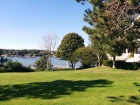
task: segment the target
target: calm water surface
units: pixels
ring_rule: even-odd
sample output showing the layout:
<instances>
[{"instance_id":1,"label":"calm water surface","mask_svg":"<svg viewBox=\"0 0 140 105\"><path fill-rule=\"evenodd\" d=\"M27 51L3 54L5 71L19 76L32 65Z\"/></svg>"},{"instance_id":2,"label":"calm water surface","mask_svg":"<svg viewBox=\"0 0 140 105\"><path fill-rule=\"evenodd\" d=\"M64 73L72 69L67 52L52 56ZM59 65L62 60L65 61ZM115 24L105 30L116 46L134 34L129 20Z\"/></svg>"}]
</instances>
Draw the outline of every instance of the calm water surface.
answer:
<instances>
[{"instance_id":1,"label":"calm water surface","mask_svg":"<svg viewBox=\"0 0 140 105\"><path fill-rule=\"evenodd\" d=\"M15 57L8 57L8 59L12 59L13 61L17 61L16 60L20 62L25 66L29 66L29 65L33 66L35 64L36 60L39 60L39 58L29 58ZM52 62L51 60L52 65L56 66L60 66L59 67L61 66L64 67L68 67L68 62L64 60L61 60L57 58L52 58ZM76 69L77 68L81 66L81 64L79 61L76 65Z\"/></svg>"}]
</instances>

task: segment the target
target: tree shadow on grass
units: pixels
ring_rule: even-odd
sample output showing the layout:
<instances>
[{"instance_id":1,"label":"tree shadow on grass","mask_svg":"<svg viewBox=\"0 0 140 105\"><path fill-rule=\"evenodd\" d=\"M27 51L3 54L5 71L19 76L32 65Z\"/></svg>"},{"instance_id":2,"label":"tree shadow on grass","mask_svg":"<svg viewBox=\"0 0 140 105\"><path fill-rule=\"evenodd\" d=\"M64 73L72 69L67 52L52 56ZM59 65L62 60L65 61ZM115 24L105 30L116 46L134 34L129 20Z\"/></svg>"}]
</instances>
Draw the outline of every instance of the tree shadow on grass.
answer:
<instances>
[{"instance_id":1,"label":"tree shadow on grass","mask_svg":"<svg viewBox=\"0 0 140 105\"><path fill-rule=\"evenodd\" d=\"M136 82L132 84L136 85L134 86L140 86L140 84Z\"/></svg>"},{"instance_id":2,"label":"tree shadow on grass","mask_svg":"<svg viewBox=\"0 0 140 105\"><path fill-rule=\"evenodd\" d=\"M129 102L134 103L138 105L140 105L140 95L138 96L130 96L129 101L128 99ZM140 84L136 82L132 84L136 85L135 86L139 87L140 85ZM138 90L139 91L140 93L140 90Z\"/></svg>"},{"instance_id":3,"label":"tree shadow on grass","mask_svg":"<svg viewBox=\"0 0 140 105\"><path fill-rule=\"evenodd\" d=\"M111 103L112 102L118 102L125 101L131 103L135 103L136 105L140 105L140 96L130 96L129 99L126 99L125 96L110 96L106 98L110 98Z\"/></svg>"},{"instance_id":4,"label":"tree shadow on grass","mask_svg":"<svg viewBox=\"0 0 140 105\"><path fill-rule=\"evenodd\" d=\"M129 96L128 100L127 98L126 100L125 96L116 96L118 97L114 96L110 96L106 98L110 98L110 101L113 102L128 101L126 102L134 103L138 105L140 105L140 95L135 95L137 96ZM136 83L132 83L136 86L140 86L140 84L135 82ZM140 90L138 90L139 91L140 93Z\"/></svg>"},{"instance_id":5,"label":"tree shadow on grass","mask_svg":"<svg viewBox=\"0 0 140 105\"><path fill-rule=\"evenodd\" d=\"M140 105L140 95L138 96L130 96L128 101L127 99L128 102L138 104L136 105Z\"/></svg>"},{"instance_id":6,"label":"tree shadow on grass","mask_svg":"<svg viewBox=\"0 0 140 105\"><path fill-rule=\"evenodd\" d=\"M135 86L139 87L140 85L140 84L136 82L132 84L136 85ZM140 92L140 88L138 91Z\"/></svg>"},{"instance_id":7,"label":"tree shadow on grass","mask_svg":"<svg viewBox=\"0 0 140 105\"><path fill-rule=\"evenodd\" d=\"M93 80L85 81L79 80L81 81L64 80L57 80L50 82L36 82L24 84L14 85L4 85L0 86L0 101L2 101L12 99L23 97L32 98L36 98L49 99L58 98L62 96L63 95L70 95L72 92L77 91L79 92L86 91L87 88L94 87L107 87L111 86L112 83L113 85L113 81L111 81L103 79L99 79L97 80Z\"/></svg>"},{"instance_id":8,"label":"tree shadow on grass","mask_svg":"<svg viewBox=\"0 0 140 105\"><path fill-rule=\"evenodd\" d=\"M111 103L112 102L115 102L124 101L124 96L120 96L116 97L114 96L110 96L106 98L110 98Z\"/></svg>"}]
</instances>

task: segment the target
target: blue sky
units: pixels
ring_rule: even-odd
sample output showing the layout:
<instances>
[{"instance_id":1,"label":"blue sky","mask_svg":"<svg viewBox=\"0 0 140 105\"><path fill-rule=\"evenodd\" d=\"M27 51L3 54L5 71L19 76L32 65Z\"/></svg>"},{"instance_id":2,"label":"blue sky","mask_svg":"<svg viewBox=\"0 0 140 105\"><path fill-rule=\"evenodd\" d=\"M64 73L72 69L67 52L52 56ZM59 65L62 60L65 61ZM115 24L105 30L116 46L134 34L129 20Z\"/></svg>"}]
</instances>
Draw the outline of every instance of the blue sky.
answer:
<instances>
[{"instance_id":1,"label":"blue sky","mask_svg":"<svg viewBox=\"0 0 140 105\"><path fill-rule=\"evenodd\" d=\"M39 45L42 41L42 37L50 32L55 34L59 37L57 46L58 46L65 35L71 32L73 32L77 33L82 36L85 41L85 45L89 44L88 43L88 36L83 30L82 32L82 28L85 24L87 26L88 24L83 21L84 14L84 10L91 7L91 5L87 3L84 5L82 5L74 0L0 0L0 48L9 49L40 49Z\"/></svg>"}]
</instances>

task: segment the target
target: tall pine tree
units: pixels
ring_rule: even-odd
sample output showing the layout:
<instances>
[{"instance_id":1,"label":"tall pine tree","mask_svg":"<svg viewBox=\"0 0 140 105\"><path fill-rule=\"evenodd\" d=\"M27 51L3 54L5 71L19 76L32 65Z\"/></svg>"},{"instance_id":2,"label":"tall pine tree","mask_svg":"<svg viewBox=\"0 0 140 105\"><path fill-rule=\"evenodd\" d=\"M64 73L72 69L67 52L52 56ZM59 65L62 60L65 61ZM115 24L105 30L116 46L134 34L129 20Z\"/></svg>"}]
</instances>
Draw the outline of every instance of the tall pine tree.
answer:
<instances>
[{"instance_id":1,"label":"tall pine tree","mask_svg":"<svg viewBox=\"0 0 140 105\"><path fill-rule=\"evenodd\" d=\"M107 30L104 19L103 20L102 14L103 16L103 11L101 11L98 7L97 9L94 5L93 8L93 10L89 10L89 9L85 11L84 20L84 21L89 23L90 25L90 27L84 26L83 29L89 36L89 37L91 44L90 44L93 49L94 49L93 51L96 56L97 56L98 60L98 66L100 66L100 63L102 58L105 53L104 46L106 44L104 44L106 40L105 39L107 31Z\"/></svg>"},{"instance_id":2,"label":"tall pine tree","mask_svg":"<svg viewBox=\"0 0 140 105\"><path fill-rule=\"evenodd\" d=\"M115 68L115 59L116 55L120 55L123 49L124 49L129 46L131 42L133 42L139 38L139 21L140 17L139 12L139 0L78 0L78 2L86 3L84 2L87 1L93 6L92 10L87 9L86 14L84 20L94 27L86 27L86 26L82 29L88 34L89 34L93 46L97 46L96 45L97 42L101 44L101 48L103 49L105 48L107 52L111 54L113 57L113 68ZM131 40L130 38L135 32L135 38L134 36Z\"/></svg>"}]
</instances>

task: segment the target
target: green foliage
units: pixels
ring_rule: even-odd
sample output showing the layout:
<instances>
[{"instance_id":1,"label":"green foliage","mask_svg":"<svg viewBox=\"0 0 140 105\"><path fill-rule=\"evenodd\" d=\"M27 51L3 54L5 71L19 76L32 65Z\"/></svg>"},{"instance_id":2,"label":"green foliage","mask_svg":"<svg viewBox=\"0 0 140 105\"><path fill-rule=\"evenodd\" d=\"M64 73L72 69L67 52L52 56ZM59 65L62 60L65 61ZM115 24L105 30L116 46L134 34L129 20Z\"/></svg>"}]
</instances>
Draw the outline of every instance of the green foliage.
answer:
<instances>
[{"instance_id":1,"label":"green foliage","mask_svg":"<svg viewBox=\"0 0 140 105\"><path fill-rule=\"evenodd\" d=\"M4 67L3 65L0 69L2 69L0 71L3 72L28 72L35 71L30 68L31 67L26 67L22 65L23 64L17 61L14 61L10 59L10 60L7 61Z\"/></svg>"},{"instance_id":2,"label":"green foliage","mask_svg":"<svg viewBox=\"0 0 140 105\"><path fill-rule=\"evenodd\" d=\"M3 51L4 50L0 49L0 57L2 55Z\"/></svg>"},{"instance_id":3,"label":"green foliage","mask_svg":"<svg viewBox=\"0 0 140 105\"><path fill-rule=\"evenodd\" d=\"M129 70L138 70L140 65L138 64L140 63L132 62L118 61L116 61L116 69L120 69ZM112 61L110 60L104 60L103 63L104 66L108 66L112 67Z\"/></svg>"},{"instance_id":4,"label":"green foliage","mask_svg":"<svg viewBox=\"0 0 140 105\"><path fill-rule=\"evenodd\" d=\"M0 65L2 65L6 62L7 62L8 59L2 56L0 56Z\"/></svg>"},{"instance_id":5,"label":"green foliage","mask_svg":"<svg viewBox=\"0 0 140 105\"><path fill-rule=\"evenodd\" d=\"M7 68L8 67L13 71L20 71L23 67L22 63L18 62L19 61L14 61L10 59L10 61L9 59L6 63Z\"/></svg>"},{"instance_id":6,"label":"green foliage","mask_svg":"<svg viewBox=\"0 0 140 105\"><path fill-rule=\"evenodd\" d=\"M130 56L130 58L134 57L134 53L131 53Z\"/></svg>"},{"instance_id":7,"label":"green foliage","mask_svg":"<svg viewBox=\"0 0 140 105\"><path fill-rule=\"evenodd\" d=\"M84 21L88 23L90 23L88 24L92 27L84 26L83 29L89 36L90 42L91 42L90 45L94 50L93 49L94 55L95 53L98 59L98 64L100 67L100 62L101 62L103 58L101 57L105 54L105 50L107 38L106 38L108 34L108 33L104 17L103 18L104 12L102 11L98 8L94 8L97 1L92 1L91 3L93 7L92 10L88 9L85 12L84 17Z\"/></svg>"},{"instance_id":8,"label":"green foliage","mask_svg":"<svg viewBox=\"0 0 140 105\"><path fill-rule=\"evenodd\" d=\"M93 3L94 5L94 7L100 7L100 9L103 5L104 0L75 0L78 2L82 2L80 3L85 4L87 2Z\"/></svg>"},{"instance_id":9,"label":"green foliage","mask_svg":"<svg viewBox=\"0 0 140 105\"><path fill-rule=\"evenodd\" d=\"M66 35L61 42L61 43L58 48L56 54L56 56L60 58L65 60L69 60L69 59L73 53L76 49L84 46L84 41L82 37L75 33L70 33Z\"/></svg>"},{"instance_id":10,"label":"green foliage","mask_svg":"<svg viewBox=\"0 0 140 105\"><path fill-rule=\"evenodd\" d=\"M104 66L110 66L111 67L112 65L112 61L110 60L103 60L103 62L102 62Z\"/></svg>"},{"instance_id":11,"label":"green foliage","mask_svg":"<svg viewBox=\"0 0 140 105\"><path fill-rule=\"evenodd\" d=\"M0 76L0 101L1 99L0 105L18 105L22 104L27 105L41 105L39 104L46 105L139 105L140 103L140 91L139 93L140 87L140 70L134 71L117 70L107 67L96 67L94 68L87 69L81 70L75 70L55 72L43 72L21 73L1 73Z\"/></svg>"},{"instance_id":12,"label":"green foliage","mask_svg":"<svg viewBox=\"0 0 140 105\"><path fill-rule=\"evenodd\" d=\"M30 49L31 50L27 49L20 50L12 49L1 49L0 51L4 52L2 53L3 55L12 56L20 56L29 57L42 56L45 54L47 54L44 50Z\"/></svg>"},{"instance_id":13,"label":"green foliage","mask_svg":"<svg viewBox=\"0 0 140 105\"><path fill-rule=\"evenodd\" d=\"M97 58L95 54L93 53L93 49L90 47L81 47L83 48L79 48L75 51L74 56L75 54L75 58L79 59L82 64L82 68L87 68L91 67L95 65L96 62L97 64Z\"/></svg>"},{"instance_id":14,"label":"green foliage","mask_svg":"<svg viewBox=\"0 0 140 105\"><path fill-rule=\"evenodd\" d=\"M61 43L58 48L56 54L57 57L63 59L64 60L68 60L73 69L74 69L74 65L76 61L72 56L76 49L80 48L84 46L84 39L76 33L70 33L65 36L64 37L61 42Z\"/></svg>"},{"instance_id":15,"label":"green foliage","mask_svg":"<svg viewBox=\"0 0 140 105\"><path fill-rule=\"evenodd\" d=\"M116 61L116 68L119 69L132 70L138 70L139 68L139 64L135 62L130 62L120 61Z\"/></svg>"},{"instance_id":16,"label":"green foliage","mask_svg":"<svg viewBox=\"0 0 140 105\"><path fill-rule=\"evenodd\" d=\"M108 0L88 0L88 2L92 5L92 9L87 9L85 12L84 17L84 21L88 23L91 27L84 26L83 29L89 36L91 43L91 44L95 50L98 57L98 61L99 63L101 53L99 52L103 51L108 53L113 56L113 67L115 67L115 56L117 55L121 55L123 50L123 49L130 48L130 47L133 48L137 46L138 45L136 39L140 39L138 29L133 29L126 32L124 32L124 29L129 27L132 22L130 22L130 18L129 13L126 13L125 9L123 13L122 10L123 12L122 8L126 8L128 8L124 5L127 3L132 4L138 4L138 0ZM78 0L78 2L82 2L84 0ZM131 6L127 5L129 9L129 7ZM129 11L132 12L133 9ZM135 45L131 46L129 46L133 44ZM138 25L137 27L139 27ZM135 40L135 44L134 42Z\"/></svg>"},{"instance_id":17,"label":"green foliage","mask_svg":"<svg viewBox=\"0 0 140 105\"><path fill-rule=\"evenodd\" d=\"M75 52L69 57L68 65L69 63L69 67L70 67L74 69L75 69L75 65L79 60L76 55Z\"/></svg>"},{"instance_id":18,"label":"green foliage","mask_svg":"<svg viewBox=\"0 0 140 105\"><path fill-rule=\"evenodd\" d=\"M140 0L129 0L129 4L132 5L137 5L139 1Z\"/></svg>"},{"instance_id":19,"label":"green foliage","mask_svg":"<svg viewBox=\"0 0 140 105\"><path fill-rule=\"evenodd\" d=\"M95 6L99 5L98 6L104 4L102 3L106 0L75 0L78 2L82 2L80 3L85 4L85 2L88 2L86 1L94 3L94 5L97 5ZM129 4L132 5L137 5L139 1L140 0L128 0ZM118 1L123 3L125 0L118 0ZM108 0L110 1L112 0L110 0ZM114 1L116 0L113 0Z\"/></svg>"},{"instance_id":20,"label":"green foliage","mask_svg":"<svg viewBox=\"0 0 140 105\"><path fill-rule=\"evenodd\" d=\"M0 66L0 72L6 72L7 70L7 68L3 66Z\"/></svg>"},{"instance_id":21,"label":"green foliage","mask_svg":"<svg viewBox=\"0 0 140 105\"><path fill-rule=\"evenodd\" d=\"M56 68L52 70L55 71L67 71L72 70L74 69L68 68Z\"/></svg>"},{"instance_id":22,"label":"green foliage","mask_svg":"<svg viewBox=\"0 0 140 105\"><path fill-rule=\"evenodd\" d=\"M2 65L5 61L3 57L1 55L3 54L3 50L1 48L0 51L0 65Z\"/></svg>"},{"instance_id":23,"label":"green foliage","mask_svg":"<svg viewBox=\"0 0 140 105\"><path fill-rule=\"evenodd\" d=\"M35 62L35 65L34 65L37 71L45 71L47 68L47 62L49 58L47 57L49 56L42 56L44 57L40 57L40 59Z\"/></svg>"}]
</instances>

